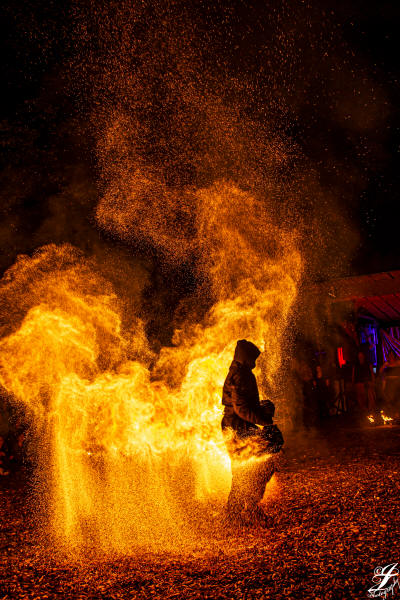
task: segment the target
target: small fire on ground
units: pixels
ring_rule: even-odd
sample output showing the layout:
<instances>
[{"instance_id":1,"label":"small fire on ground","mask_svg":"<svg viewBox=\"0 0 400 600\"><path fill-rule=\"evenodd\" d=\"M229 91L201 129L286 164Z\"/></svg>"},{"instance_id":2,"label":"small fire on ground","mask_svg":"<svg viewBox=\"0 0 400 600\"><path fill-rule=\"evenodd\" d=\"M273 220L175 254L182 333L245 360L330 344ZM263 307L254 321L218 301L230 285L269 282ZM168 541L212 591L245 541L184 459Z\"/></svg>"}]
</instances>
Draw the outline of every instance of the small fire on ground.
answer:
<instances>
[{"instance_id":1,"label":"small fire on ground","mask_svg":"<svg viewBox=\"0 0 400 600\"><path fill-rule=\"evenodd\" d=\"M392 425L393 423L393 418L386 415L385 415L383 410L381 410L379 414L375 415L371 414L367 416L368 419L371 424L380 425L383 423L385 425Z\"/></svg>"}]
</instances>

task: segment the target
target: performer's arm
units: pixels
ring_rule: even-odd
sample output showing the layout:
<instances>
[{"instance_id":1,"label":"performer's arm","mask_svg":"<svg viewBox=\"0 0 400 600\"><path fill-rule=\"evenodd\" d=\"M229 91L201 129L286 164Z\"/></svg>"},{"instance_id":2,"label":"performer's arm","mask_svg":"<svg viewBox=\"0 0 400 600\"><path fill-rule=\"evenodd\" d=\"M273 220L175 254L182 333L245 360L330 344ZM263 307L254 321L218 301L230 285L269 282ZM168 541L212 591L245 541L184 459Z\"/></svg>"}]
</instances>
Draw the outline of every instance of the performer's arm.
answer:
<instances>
[{"instance_id":1,"label":"performer's arm","mask_svg":"<svg viewBox=\"0 0 400 600\"><path fill-rule=\"evenodd\" d=\"M268 425L272 423L272 418L271 411L266 408L261 406L253 407L249 407L248 395L248 391L242 382L239 374L236 374L231 381L231 396L234 410L237 415L244 420L251 423L263 426Z\"/></svg>"}]
</instances>

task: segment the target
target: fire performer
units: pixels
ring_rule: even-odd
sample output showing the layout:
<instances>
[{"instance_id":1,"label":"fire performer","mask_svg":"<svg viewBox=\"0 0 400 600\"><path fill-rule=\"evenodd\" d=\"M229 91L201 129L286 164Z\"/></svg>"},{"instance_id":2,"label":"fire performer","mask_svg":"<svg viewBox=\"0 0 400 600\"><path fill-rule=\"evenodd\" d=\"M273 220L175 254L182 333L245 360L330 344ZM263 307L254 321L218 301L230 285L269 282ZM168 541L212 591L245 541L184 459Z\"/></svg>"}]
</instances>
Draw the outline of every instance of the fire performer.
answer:
<instances>
[{"instance_id":1,"label":"fire performer","mask_svg":"<svg viewBox=\"0 0 400 600\"><path fill-rule=\"evenodd\" d=\"M228 517L234 521L243 524L266 524L266 515L258 504L262 500L266 485L274 473L274 460L270 454L279 451L283 444L282 434L276 426L272 425L275 408L271 401L260 403L257 381L252 371L260 354L260 350L252 343L246 340L238 340L236 347L234 357L224 384L222 400L224 407L224 413L221 425L226 441L232 464L232 484L227 506Z\"/></svg>"}]
</instances>

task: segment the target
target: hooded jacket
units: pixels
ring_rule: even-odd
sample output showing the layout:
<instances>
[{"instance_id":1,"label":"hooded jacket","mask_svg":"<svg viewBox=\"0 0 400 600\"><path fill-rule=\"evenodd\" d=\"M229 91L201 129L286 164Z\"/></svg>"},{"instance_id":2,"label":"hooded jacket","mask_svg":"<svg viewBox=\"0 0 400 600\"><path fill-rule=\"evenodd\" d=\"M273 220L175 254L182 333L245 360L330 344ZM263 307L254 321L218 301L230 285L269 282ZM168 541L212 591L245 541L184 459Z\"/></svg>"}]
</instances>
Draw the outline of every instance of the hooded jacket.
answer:
<instances>
[{"instance_id":1,"label":"hooded jacket","mask_svg":"<svg viewBox=\"0 0 400 600\"><path fill-rule=\"evenodd\" d=\"M224 407L224 414L221 425L223 429L231 428L239 435L251 434L256 429L255 425L267 425L271 424L274 409L272 403L270 409L261 406L256 379L252 371L260 352L256 346L246 340L238 340L233 361L231 365L223 387L222 403Z\"/></svg>"}]
</instances>

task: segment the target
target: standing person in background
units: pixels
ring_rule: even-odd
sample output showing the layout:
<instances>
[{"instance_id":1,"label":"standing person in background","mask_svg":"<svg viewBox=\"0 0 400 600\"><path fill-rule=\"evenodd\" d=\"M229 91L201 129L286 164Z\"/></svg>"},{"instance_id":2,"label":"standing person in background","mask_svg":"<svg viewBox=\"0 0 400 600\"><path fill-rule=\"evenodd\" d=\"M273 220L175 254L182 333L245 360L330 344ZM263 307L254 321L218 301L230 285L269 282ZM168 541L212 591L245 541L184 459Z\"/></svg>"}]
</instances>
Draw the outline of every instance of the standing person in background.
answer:
<instances>
[{"instance_id":1,"label":"standing person in background","mask_svg":"<svg viewBox=\"0 0 400 600\"><path fill-rule=\"evenodd\" d=\"M316 384L311 367L303 360L299 364L299 376L302 384L303 406L303 426L306 428L312 428L317 426L318 422L319 411Z\"/></svg>"},{"instance_id":2,"label":"standing person in background","mask_svg":"<svg viewBox=\"0 0 400 600\"><path fill-rule=\"evenodd\" d=\"M363 352L359 350L357 360L353 367L352 376L352 382L355 388L357 406L362 410L375 410L375 375L371 364L369 364Z\"/></svg>"},{"instance_id":3,"label":"standing person in background","mask_svg":"<svg viewBox=\"0 0 400 600\"><path fill-rule=\"evenodd\" d=\"M322 367L317 364L315 374L315 392L317 400L318 412L319 419L320 423L323 423L329 415L330 400L331 400L330 390L328 386L327 381L323 374Z\"/></svg>"},{"instance_id":4,"label":"standing person in background","mask_svg":"<svg viewBox=\"0 0 400 600\"><path fill-rule=\"evenodd\" d=\"M394 352L390 351L386 362L382 366L379 372L382 384L382 393L385 407L394 417L398 418L400 413L400 358L396 356Z\"/></svg>"}]
</instances>

